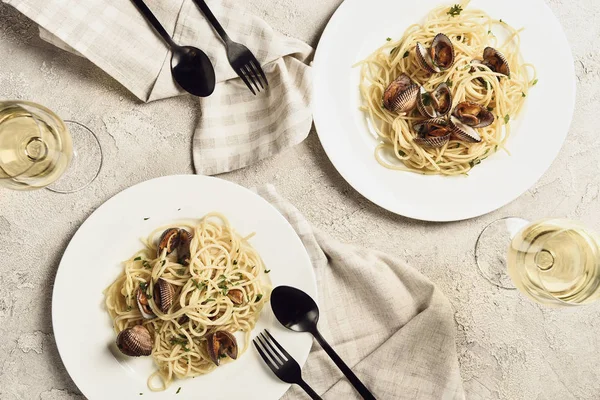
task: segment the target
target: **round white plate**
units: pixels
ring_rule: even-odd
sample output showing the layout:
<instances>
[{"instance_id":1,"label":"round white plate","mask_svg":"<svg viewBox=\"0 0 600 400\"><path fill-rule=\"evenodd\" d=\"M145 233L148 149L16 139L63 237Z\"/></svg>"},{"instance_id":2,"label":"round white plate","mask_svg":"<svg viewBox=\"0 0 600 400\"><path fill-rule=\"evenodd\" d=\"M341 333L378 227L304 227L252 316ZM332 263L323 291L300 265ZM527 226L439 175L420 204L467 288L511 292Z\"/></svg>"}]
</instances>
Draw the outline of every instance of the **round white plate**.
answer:
<instances>
[{"instance_id":1,"label":"round white plate","mask_svg":"<svg viewBox=\"0 0 600 400\"><path fill-rule=\"evenodd\" d=\"M384 43L388 36L398 40L409 25L420 22L432 8L446 4L450 7L456 1L448 2L436 0L345 0L333 16L323 34L316 52L314 64L314 89L313 108L315 124L323 147L340 174L359 192L374 203L395 213L416 219L434 221L451 221L472 218L495 210L514 200L534 184L550 166L560 150L568 132L575 104L575 78L574 63L567 40L558 21L542 0L473 0L469 7L482 9L492 16L505 21L517 28L525 27L522 37L522 53L526 62L534 63L538 70L539 83L531 90L521 114L513 124L513 132L507 144L512 156L500 152L490 157L471 171L468 176L448 177L423 175L386 169L378 164L374 157L374 150L377 144L374 134L369 130L365 116L359 109L361 102L359 91L360 68L351 68L355 63L365 58Z\"/></svg>"},{"instance_id":2,"label":"round white plate","mask_svg":"<svg viewBox=\"0 0 600 400\"><path fill-rule=\"evenodd\" d=\"M250 241L263 258L273 285L289 285L302 289L315 298L317 293L315 277L308 255L294 230L278 211L258 195L238 185L219 179L201 176L187 175L159 178L136 185L115 196L95 211L80 228L71 241L60 263L54 287L52 308L53 326L57 345L64 364L75 383L89 400L148 398L153 399L249 399L272 400L279 399L290 386L278 380L263 362L252 346L238 360L218 368L208 375L191 379L177 380L165 392L151 393L146 384L147 378L155 369L153 361L150 357L134 358L123 356L114 344L116 339L109 316L105 310L103 291L122 271L122 262L142 246L139 238L145 237L156 227L182 219L199 218L211 211L218 211L228 217L233 227L242 235L257 232ZM254 335L267 328L302 366L306 361L312 342L310 335L291 332L281 327L272 314L271 307L267 304L254 331Z\"/></svg>"}]
</instances>

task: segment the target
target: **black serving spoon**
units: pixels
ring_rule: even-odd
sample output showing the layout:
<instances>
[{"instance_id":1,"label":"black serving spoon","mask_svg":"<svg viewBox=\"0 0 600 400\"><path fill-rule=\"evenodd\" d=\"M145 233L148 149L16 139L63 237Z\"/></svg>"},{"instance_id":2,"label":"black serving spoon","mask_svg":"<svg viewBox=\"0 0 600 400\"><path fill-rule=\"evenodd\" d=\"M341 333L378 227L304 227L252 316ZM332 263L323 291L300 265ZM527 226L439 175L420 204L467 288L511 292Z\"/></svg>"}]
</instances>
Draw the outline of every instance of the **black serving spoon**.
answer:
<instances>
[{"instance_id":1,"label":"black serving spoon","mask_svg":"<svg viewBox=\"0 0 600 400\"><path fill-rule=\"evenodd\" d=\"M278 286L273 291L271 295L271 306L274 313L279 322L288 329L299 332L308 332L312 334L317 341L334 362L364 399L375 400L373 395L337 354L318 331L317 326L319 318L319 310L317 305L313 299L306 293L298 289L287 286Z\"/></svg>"},{"instance_id":2,"label":"black serving spoon","mask_svg":"<svg viewBox=\"0 0 600 400\"><path fill-rule=\"evenodd\" d=\"M172 75L176 82L186 91L196 96L203 97L210 96L214 91L216 82L215 73L212 63L206 54L199 49L191 46L181 46L175 43L167 32L143 0L132 0L138 9L168 45L172 51L171 66Z\"/></svg>"}]
</instances>

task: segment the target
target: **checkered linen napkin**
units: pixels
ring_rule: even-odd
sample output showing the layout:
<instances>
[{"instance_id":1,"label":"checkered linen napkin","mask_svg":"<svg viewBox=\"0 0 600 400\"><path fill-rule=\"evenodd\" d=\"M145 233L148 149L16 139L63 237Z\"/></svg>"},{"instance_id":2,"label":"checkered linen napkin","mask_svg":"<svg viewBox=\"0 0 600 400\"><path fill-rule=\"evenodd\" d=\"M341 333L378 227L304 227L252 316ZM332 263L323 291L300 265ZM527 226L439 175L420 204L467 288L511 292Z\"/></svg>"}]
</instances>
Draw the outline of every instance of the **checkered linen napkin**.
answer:
<instances>
[{"instance_id":1,"label":"checkered linen napkin","mask_svg":"<svg viewBox=\"0 0 600 400\"><path fill-rule=\"evenodd\" d=\"M319 291L320 314L319 329L342 358L379 400L457 400L465 398L455 347L455 326L452 309L446 298L428 279L407 265L376 251L358 248L343 244L313 228L295 207L278 195L273 185L256 189L258 194L275 206L293 226L308 252L315 270ZM322 349L315 342L303 371L303 377L325 400L360 399L358 394ZM293 386L282 399L286 400L307 398L300 388Z\"/></svg>"},{"instance_id":2,"label":"checkered linen napkin","mask_svg":"<svg viewBox=\"0 0 600 400\"><path fill-rule=\"evenodd\" d=\"M230 67L223 44L192 0L145 0L177 44L197 46L206 52L214 65L218 83L214 94L208 98L198 99L201 109L193 141L193 155L197 173L211 175L238 169L275 154L304 140L308 134L312 123L310 107L311 91L311 71L306 63L312 53L310 46L298 40L286 37L276 32L262 20L243 11L243 3L230 0L208 0L210 8L233 39L246 45L262 64L270 84L269 90L256 96L251 93ZM170 51L129 0L1 0L13 6L40 26L41 37L61 48L86 57L121 83L142 101L151 101L179 95L185 93L175 84L170 71Z\"/></svg>"}]
</instances>

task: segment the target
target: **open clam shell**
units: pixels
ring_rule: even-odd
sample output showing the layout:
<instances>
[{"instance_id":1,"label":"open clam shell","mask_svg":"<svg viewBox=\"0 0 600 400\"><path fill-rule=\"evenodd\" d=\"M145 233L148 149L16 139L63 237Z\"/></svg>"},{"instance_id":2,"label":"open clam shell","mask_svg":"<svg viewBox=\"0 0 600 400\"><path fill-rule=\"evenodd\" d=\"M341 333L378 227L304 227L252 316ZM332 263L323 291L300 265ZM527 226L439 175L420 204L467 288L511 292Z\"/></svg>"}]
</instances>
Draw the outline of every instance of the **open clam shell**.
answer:
<instances>
[{"instance_id":1,"label":"open clam shell","mask_svg":"<svg viewBox=\"0 0 600 400\"><path fill-rule=\"evenodd\" d=\"M162 313L167 313L174 301L175 294L175 290L173 286L168 282L161 278L156 283L154 287L154 292L153 294L155 303Z\"/></svg>"},{"instance_id":2,"label":"open clam shell","mask_svg":"<svg viewBox=\"0 0 600 400\"><path fill-rule=\"evenodd\" d=\"M418 98L417 107L422 115L429 118L435 118L445 116L450 112L452 105L452 95L450 89L446 83L441 83L435 90L430 93L426 91L422 86L420 89L420 93Z\"/></svg>"},{"instance_id":3,"label":"open clam shell","mask_svg":"<svg viewBox=\"0 0 600 400\"><path fill-rule=\"evenodd\" d=\"M165 249L167 255L174 251L177 247L179 243L180 235L180 230L177 228L170 228L165 230L159 239L159 243L157 249L157 257L161 256Z\"/></svg>"},{"instance_id":4,"label":"open clam shell","mask_svg":"<svg viewBox=\"0 0 600 400\"><path fill-rule=\"evenodd\" d=\"M137 304L141 314L144 319L152 319L156 317L156 316L150 307L146 293L140 288L138 288L136 295Z\"/></svg>"},{"instance_id":5,"label":"open clam shell","mask_svg":"<svg viewBox=\"0 0 600 400\"><path fill-rule=\"evenodd\" d=\"M151 355L153 346L152 338L147 328L141 325L137 325L133 327L125 329L118 334L116 341L117 346L122 353L126 355L135 357Z\"/></svg>"},{"instance_id":6,"label":"open clam shell","mask_svg":"<svg viewBox=\"0 0 600 400\"><path fill-rule=\"evenodd\" d=\"M442 72L434 64L428 49L421 43L417 41L416 50L416 58L419 65L425 70L431 73Z\"/></svg>"},{"instance_id":7,"label":"open clam shell","mask_svg":"<svg viewBox=\"0 0 600 400\"><path fill-rule=\"evenodd\" d=\"M405 74L402 74L392 82L386 89L383 95L383 103L385 108L393 112L407 112L411 111L416 107L418 94L419 90L419 86L414 83L409 76Z\"/></svg>"},{"instance_id":8,"label":"open clam shell","mask_svg":"<svg viewBox=\"0 0 600 400\"><path fill-rule=\"evenodd\" d=\"M491 47L485 47L483 55L483 63L487 66L493 71L510 77L510 67L508 62L505 56L497 50Z\"/></svg>"},{"instance_id":9,"label":"open clam shell","mask_svg":"<svg viewBox=\"0 0 600 400\"><path fill-rule=\"evenodd\" d=\"M207 335L207 351L211 360L218 366L220 365L220 358L223 356L228 356L233 359L237 359L238 353L238 346L235 337L230 333L226 331L218 331Z\"/></svg>"},{"instance_id":10,"label":"open clam shell","mask_svg":"<svg viewBox=\"0 0 600 400\"><path fill-rule=\"evenodd\" d=\"M425 147L438 148L443 146L448 143L453 132L451 127L445 118L434 118L425 121L419 122L413 125L413 129L416 131L418 136L414 140L414 142Z\"/></svg>"},{"instance_id":11,"label":"open clam shell","mask_svg":"<svg viewBox=\"0 0 600 400\"><path fill-rule=\"evenodd\" d=\"M436 67L441 71L445 71L449 69L454 64L455 58L455 54L454 47L450 39L444 33L440 33L435 36L430 49L430 55L434 65Z\"/></svg>"},{"instance_id":12,"label":"open clam shell","mask_svg":"<svg viewBox=\"0 0 600 400\"><path fill-rule=\"evenodd\" d=\"M192 237L191 233L184 229L180 229L180 234L179 241L177 249L177 258L179 263L183 265L188 266L191 260L190 255L190 245Z\"/></svg>"},{"instance_id":13,"label":"open clam shell","mask_svg":"<svg viewBox=\"0 0 600 400\"><path fill-rule=\"evenodd\" d=\"M466 101L458 104L453 111L453 115L461 122L473 128L481 128L489 126L494 122L495 118L493 114L481 105L473 102Z\"/></svg>"},{"instance_id":14,"label":"open clam shell","mask_svg":"<svg viewBox=\"0 0 600 400\"><path fill-rule=\"evenodd\" d=\"M461 121L453 115L450 118L450 124L452 136L458 140L473 143L477 143L482 141L481 137L474 128L461 122Z\"/></svg>"}]
</instances>

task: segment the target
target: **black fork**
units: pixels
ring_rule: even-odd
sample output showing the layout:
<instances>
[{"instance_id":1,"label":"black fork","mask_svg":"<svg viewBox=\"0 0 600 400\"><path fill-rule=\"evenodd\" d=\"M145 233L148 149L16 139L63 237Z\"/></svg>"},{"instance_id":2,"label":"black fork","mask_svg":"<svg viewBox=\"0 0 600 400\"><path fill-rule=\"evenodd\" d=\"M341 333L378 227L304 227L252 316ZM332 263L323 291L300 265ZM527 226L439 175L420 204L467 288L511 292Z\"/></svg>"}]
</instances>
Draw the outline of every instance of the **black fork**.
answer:
<instances>
[{"instance_id":1,"label":"black fork","mask_svg":"<svg viewBox=\"0 0 600 400\"><path fill-rule=\"evenodd\" d=\"M210 9L204 0L193 0L220 36L225 44L229 63L237 74L244 82L253 94L255 95L267 86L268 82L265 74L259 62L250 50L245 46L232 40L227 34Z\"/></svg>"},{"instance_id":2,"label":"black fork","mask_svg":"<svg viewBox=\"0 0 600 400\"><path fill-rule=\"evenodd\" d=\"M299 385L312 399L318 400L322 400L312 388L302 379L300 366L284 348L273 338L266 329L253 340L254 345L264 361L279 379L287 383Z\"/></svg>"}]
</instances>

